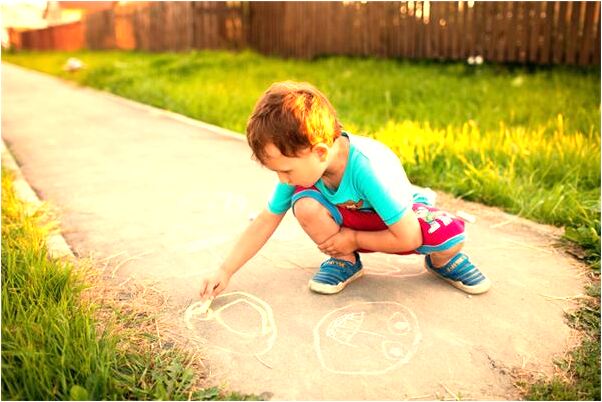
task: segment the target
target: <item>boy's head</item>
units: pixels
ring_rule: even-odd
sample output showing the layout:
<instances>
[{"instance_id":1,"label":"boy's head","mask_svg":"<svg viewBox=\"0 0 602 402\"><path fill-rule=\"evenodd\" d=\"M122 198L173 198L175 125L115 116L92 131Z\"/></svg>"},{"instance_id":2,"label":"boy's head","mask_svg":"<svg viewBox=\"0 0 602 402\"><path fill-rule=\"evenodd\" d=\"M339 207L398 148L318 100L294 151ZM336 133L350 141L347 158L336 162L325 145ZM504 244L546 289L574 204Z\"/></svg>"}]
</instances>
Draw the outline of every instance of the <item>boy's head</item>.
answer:
<instances>
[{"instance_id":1,"label":"boy's head","mask_svg":"<svg viewBox=\"0 0 602 402\"><path fill-rule=\"evenodd\" d=\"M330 147L341 134L342 127L337 119L335 110L326 97L311 84L286 81L272 84L257 102L247 124L247 139L255 158L263 165L277 172L283 181L301 185L312 185L319 177L313 178L321 168L320 176L324 171ZM303 177L298 177L298 181L280 174L302 169Z\"/></svg>"}]
</instances>

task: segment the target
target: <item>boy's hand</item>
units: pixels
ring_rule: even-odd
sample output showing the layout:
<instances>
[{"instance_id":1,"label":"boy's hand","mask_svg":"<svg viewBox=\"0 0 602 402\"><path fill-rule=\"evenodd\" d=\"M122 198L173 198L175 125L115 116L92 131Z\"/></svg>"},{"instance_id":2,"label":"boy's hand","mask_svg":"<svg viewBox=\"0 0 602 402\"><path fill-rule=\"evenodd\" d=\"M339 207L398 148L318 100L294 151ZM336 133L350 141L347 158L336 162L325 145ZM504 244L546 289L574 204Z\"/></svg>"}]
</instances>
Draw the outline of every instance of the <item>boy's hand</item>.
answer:
<instances>
[{"instance_id":1,"label":"boy's hand","mask_svg":"<svg viewBox=\"0 0 602 402\"><path fill-rule=\"evenodd\" d=\"M221 269L219 269L204 277L201 281L200 292L199 291L200 296L203 301L216 296L224 290L227 286L232 275Z\"/></svg>"},{"instance_id":2,"label":"boy's hand","mask_svg":"<svg viewBox=\"0 0 602 402\"><path fill-rule=\"evenodd\" d=\"M348 228L341 228L339 232L329 238L317 246L324 253L335 258L351 254L358 249L355 231Z\"/></svg>"}]
</instances>

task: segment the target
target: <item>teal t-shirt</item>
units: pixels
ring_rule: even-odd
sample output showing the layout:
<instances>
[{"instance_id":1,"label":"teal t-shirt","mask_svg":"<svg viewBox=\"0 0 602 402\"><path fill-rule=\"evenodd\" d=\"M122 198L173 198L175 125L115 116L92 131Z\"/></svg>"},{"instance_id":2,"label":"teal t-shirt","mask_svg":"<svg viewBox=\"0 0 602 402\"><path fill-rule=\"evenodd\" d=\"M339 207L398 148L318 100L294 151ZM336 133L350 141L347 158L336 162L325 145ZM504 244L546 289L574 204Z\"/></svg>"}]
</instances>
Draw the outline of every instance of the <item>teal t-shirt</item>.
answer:
<instances>
[{"instance_id":1,"label":"teal t-shirt","mask_svg":"<svg viewBox=\"0 0 602 402\"><path fill-rule=\"evenodd\" d=\"M327 187L320 178L314 185L328 201L337 206L358 210L375 211L387 225L391 225L400 220L406 211L412 208L414 189L409 181L398 157L385 145L373 139L342 133L350 142L349 155L343 176L338 188L334 190ZM295 186L283 183L278 183L268 203L268 210L275 214L283 214L291 207L291 200Z\"/></svg>"}]
</instances>

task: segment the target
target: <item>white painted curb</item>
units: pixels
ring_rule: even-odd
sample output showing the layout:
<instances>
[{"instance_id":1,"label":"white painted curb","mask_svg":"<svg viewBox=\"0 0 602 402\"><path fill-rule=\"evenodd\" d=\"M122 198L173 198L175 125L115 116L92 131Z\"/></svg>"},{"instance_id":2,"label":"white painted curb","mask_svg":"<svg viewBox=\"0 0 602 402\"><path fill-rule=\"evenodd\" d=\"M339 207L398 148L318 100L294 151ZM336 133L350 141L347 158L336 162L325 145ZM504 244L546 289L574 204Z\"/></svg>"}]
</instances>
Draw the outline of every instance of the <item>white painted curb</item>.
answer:
<instances>
[{"instance_id":1,"label":"white painted curb","mask_svg":"<svg viewBox=\"0 0 602 402\"><path fill-rule=\"evenodd\" d=\"M43 206L43 202L39 199L34 191L24 177L18 165L9 150L5 145L4 140L1 140L1 149L2 165L13 173L15 177L13 184L16 196L25 204L25 212L30 215L34 214ZM54 234L49 234L46 239L46 244L50 258L59 259L65 257L75 259L74 255L61 233Z\"/></svg>"}]
</instances>

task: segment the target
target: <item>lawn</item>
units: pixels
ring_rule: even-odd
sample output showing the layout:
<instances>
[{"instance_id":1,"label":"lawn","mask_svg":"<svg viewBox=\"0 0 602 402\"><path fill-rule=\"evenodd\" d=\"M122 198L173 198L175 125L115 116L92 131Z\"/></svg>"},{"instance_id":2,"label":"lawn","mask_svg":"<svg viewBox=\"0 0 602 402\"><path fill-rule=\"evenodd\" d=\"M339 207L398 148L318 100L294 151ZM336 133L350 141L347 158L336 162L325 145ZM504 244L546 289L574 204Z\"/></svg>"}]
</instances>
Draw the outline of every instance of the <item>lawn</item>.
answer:
<instances>
[{"instance_id":1,"label":"lawn","mask_svg":"<svg viewBox=\"0 0 602 402\"><path fill-rule=\"evenodd\" d=\"M463 198L497 206L535 221L565 227L566 238L584 247L584 259L591 267L596 283L600 270L600 68L502 66L493 64L472 66L460 62L448 63L339 57L326 57L311 61L291 60L262 56L250 51L239 52L199 51L184 53L156 53L105 51L68 53L56 52L4 53L1 59L195 118L242 133L255 101L272 82L289 79L312 82L330 98L345 128L352 133L374 137L388 144L399 156L411 180L417 184L452 193ZM597 301L569 318L573 325L585 330L587 338L567 370L579 386L561 382L543 383L531 390L530 396L537 399L590 399L600 392L600 320L584 319L592 311L599 316L600 288L598 284L588 290ZM77 57L85 63L86 69L73 74L61 70L68 57Z\"/></svg>"}]
</instances>

